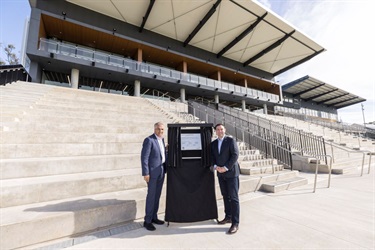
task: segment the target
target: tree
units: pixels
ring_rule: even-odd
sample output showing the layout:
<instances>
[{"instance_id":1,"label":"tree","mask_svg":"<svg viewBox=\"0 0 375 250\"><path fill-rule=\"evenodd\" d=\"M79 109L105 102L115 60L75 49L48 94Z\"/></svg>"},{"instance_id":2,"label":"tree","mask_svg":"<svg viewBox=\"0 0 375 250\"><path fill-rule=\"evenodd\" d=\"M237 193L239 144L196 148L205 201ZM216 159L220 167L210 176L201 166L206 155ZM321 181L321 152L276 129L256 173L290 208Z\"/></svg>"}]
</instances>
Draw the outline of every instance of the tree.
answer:
<instances>
[{"instance_id":1,"label":"tree","mask_svg":"<svg viewBox=\"0 0 375 250\"><path fill-rule=\"evenodd\" d=\"M4 46L4 51L7 57L6 61L5 63L1 57L0 60L0 65L5 65L6 63L6 62L10 65L20 64L19 63L19 59L15 53L13 53L13 50L15 50L15 46L12 44L8 44L5 48Z\"/></svg>"}]
</instances>

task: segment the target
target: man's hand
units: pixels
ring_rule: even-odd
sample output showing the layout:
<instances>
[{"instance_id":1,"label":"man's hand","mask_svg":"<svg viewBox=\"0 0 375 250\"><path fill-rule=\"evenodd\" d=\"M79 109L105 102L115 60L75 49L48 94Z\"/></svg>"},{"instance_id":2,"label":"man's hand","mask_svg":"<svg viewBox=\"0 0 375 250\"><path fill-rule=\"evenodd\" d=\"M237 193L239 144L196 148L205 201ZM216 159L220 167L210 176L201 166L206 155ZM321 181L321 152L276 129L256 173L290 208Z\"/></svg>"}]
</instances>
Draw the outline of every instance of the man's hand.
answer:
<instances>
[{"instance_id":1,"label":"man's hand","mask_svg":"<svg viewBox=\"0 0 375 250\"><path fill-rule=\"evenodd\" d=\"M144 176L144 180L146 181L147 184L149 181L150 177L151 176L148 175Z\"/></svg>"},{"instance_id":2,"label":"man's hand","mask_svg":"<svg viewBox=\"0 0 375 250\"><path fill-rule=\"evenodd\" d=\"M216 169L219 173L223 173L227 171L226 170L224 167L221 167L217 166Z\"/></svg>"}]
</instances>

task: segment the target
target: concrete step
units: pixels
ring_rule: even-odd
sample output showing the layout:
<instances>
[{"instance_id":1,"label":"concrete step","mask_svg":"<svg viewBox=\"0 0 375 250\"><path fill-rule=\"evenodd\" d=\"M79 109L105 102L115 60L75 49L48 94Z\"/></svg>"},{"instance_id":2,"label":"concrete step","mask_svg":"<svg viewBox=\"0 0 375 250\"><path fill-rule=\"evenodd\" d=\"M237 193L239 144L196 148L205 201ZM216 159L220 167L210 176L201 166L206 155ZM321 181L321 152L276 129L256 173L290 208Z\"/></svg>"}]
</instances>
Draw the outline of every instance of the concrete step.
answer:
<instances>
[{"instance_id":1,"label":"concrete step","mask_svg":"<svg viewBox=\"0 0 375 250\"><path fill-rule=\"evenodd\" d=\"M161 111L157 111L154 107L150 106L139 105L139 107L134 107L132 108L125 105L121 105L103 106L100 105L96 106L93 104L84 105L82 104L77 104L67 105L64 103L58 104L60 105L54 104L53 105L37 103L32 105L33 109L55 110L61 112L69 112L78 110L92 112L104 113L108 112L127 113L125 112L134 113L141 113L139 114L148 113L150 109L151 110L155 110L155 112L159 112Z\"/></svg>"},{"instance_id":2,"label":"concrete step","mask_svg":"<svg viewBox=\"0 0 375 250\"><path fill-rule=\"evenodd\" d=\"M2 234L0 234L1 249L32 248L31 245L63 238L82 234L103 228L133 221L144 217L145 200L147 191L145 187L129 190L122 190L115 192L104 193L46 202L37 203L5 208L0 208L0 213L2 220L0 226ZM256 191L259 187L258 184L261 177L240 176L240 194ZM159 212L163 214L165 210L166 186L164 186L160 203ZM217 199L222 199L217 181L215 191Z\"/></svg>"},{"instance_id":3,"label":"concrete step","mask_svg":"<svg viewBox=\"0 0 375 250\"><path fill-rule=\"evenodd\" d=\"M3 114L2 112L1 117L1 119L0 124L4 123L5 124L16 122L19 122L20 120L20 119L12 115ZM21 114L20 117L22 116Z\"/></svg>"},{"instance_id":4,"label":"concrete step","mask_svg":"<svg viewBox=\"0 0 375 250\"><path fill-rule=\"evenodd\" d=\"M75 89L57 88L47 93L44 98L41 99L41 102L54 102L58 103L58 102L62 103L67 102L65 103L71 104L75 102L82 104L90 104L97 103L103 106L110 106L110 104L121 105L128 103L130 107L136 106L138 104L145 105L144 98L140 97L113 94L97 92L78 89L78 90ZM147 102L148 105L152 105L151 104Z\"/></svg>"},{"instance_id":5,"label":"concrete step","mask_svg":"<svg viewBox=\"0 0 375 250\"><path fill-rule=\"evenodd\" d=\"M250 154L248 155L240 155L238 159L239 162L248 161L260 160L264 159L264 156L260 154Z\"/></svg>"},{"instance_id":6,"label":"concrete step","mask_svg":"<svg viewBox=\"0 0 375 250\"><path fill-rule=\"evenodd\" d=\"M9 84L6 85L7 87L22 88L22 89L29 88L29 87L33 89L38 88L43 89L54 88L55 86L53 85L43 84L31 82L19 81Z\"/></svg>"},{"instance_id":7,"label":"concrete step","mask_svg":"<svg viewBox=\"0 0 375 250\"><path fill-rule=\"evenodd\" d=\"M277 172L281 171L285 170L284 169L283 165L274 165L273 169L271 165L259 167L243 167L241 164L240 172L241 174L246 175L251 175L268 174L272 174L273 171Z\"/></svg>"},{"instance_id":8,"label":"concrete step","mask_svg":"<svg viewBox=\"0 0 375 250\"><path fill-rule=\"evenodd\" d=\"M135 154L140 152L142 147L142 142L126 143L116 143L105 142L101 143L61 143L39 144L1 144L0 158L4 159L19 158L27 158L50 157L73 156L103 155L122 154Z\"/></svg>"},{"instance_id":9,"label":"concrete step","mask_svg":"<svg viewBox=\"0 0 375 250\"><path fill-rule=\"evenodd\" d=\"M103 125L90 124L83 127L81 124L74 123L70 124L49 122L47 121L43 123L38 123L32 122L28 123L16 122L2 123L2 131L23 131L46 132L57 132L55 131L64 132L71 132L110 133L133 133L138 134L143 132L145 128L153 128L155 121L139 121L135 124L125 124L116 126L108 125L109 124ZM166 124L174 121L167 118L161 118L156 121L161 121Z\"/></svg>"},{"instance_id":10,"label":"concrete step","mask_svg":"<svg viewBox=\"0 0 375 250\"><path fill-rule=\"evenodd\" d=\"M153 119L157 120L161 117L168 117L168 116L157 111L155 111L151 108L147 111L130 111L125 109L121 111L116 111L100 110L102 111L94 110L82 110L77 108L63 111L58 109L58 110L50 107L46 109L44 108L38 108L38 109L26 107L27 108L19 108L16 107L12 108L7 108L3 114L8 114L8 116L18 117L21 121L28 121L33 118L42 119L37 117L44 117L47 119L51 117L55 117L55 119L66 119L64 118L73 119L77 118L86 119L116 120L131 121L138 121L142 118Z\"/></svg>"},{"instance_id":11,"label":"concrete step","mask_svg":"<svg viewBox=\"0 0 375 250\"><path fill-rule=\"evenodd\" d=\"M278 165L276 159L256 159L258 160L240 161L240 164L241 168L261 167L266 166L272 166L272 163L274 166Z\"/></svg>"},{"instance_id":12,"label":"concrete step","mask_svg":"<svg viewBox=\"0 0 375 250\"><path fill-rule=\"evenodd\" d=\"M2 93L0 96L2 101L2 105L9 105L30 104L37 102L39 99L43 97L43 95L37 95L31 96L27 94L21 95L17 93L12 94L10 93Z\"/></svg>"},{"instance_id":13,"label":"concrete step","mask_svg":"<svg viewBox=\"0 0 375 250\"><path fill-rule=\"evenodd\" d=\"M26 110L22 110L27 114L34 115L58 116L79 117L85 118L83 117L92 118L102 118L120 116L118 117L129 115L142 116L166 116L158 111L152 108L144 109L131 109L113 110L109 110L87 109L83 110L78 108L67 108L67 107L60 109L56 109L56 107L45 106L43 107L38 106L38 108L34 108ZM65 112L60 112L63 110Z\"/></svg>"},{"instance_id":14,"label":"concrete step","mask_svg":"<svg viewBox=\"0 0 375 250\"><path fill-rule=\"evenodd\" d=\"M49 88L38 88L37 86L29 87L26 86L24 87L18 84L8 84L4 86L1 86L1 90L6 93L6 92L11 91L16 91L22 93L20 94L30 93L30 95L34 94L38 94L45 93L49 91L54 88L53 86L49 86ZM32 84L35 85L39 85L37 84Z\"/></svg>"},{"instance_id":15,"label":"concrete step","mask_svg":"<svg viewBox=\"0 0 375 250\"><path fill-rule=\"evenodd\" d=\"M361 169L361 167L355 167L346 166L342 167L332 167L332 174L341 174L339 175L349 174L360 173ZM368 169L368 165L366 165L365 164L364 169Z\"/></svg>"},{"instance_id":16,"label":"concrete step","mask_svg":"<svg viewBox=\"0 0 375 250\"><path fill-rule=\"evenodd\" d=\"M44 108L46 109L51 108L55 108L66 110L73 110L78 108L82 110L95 110L99 111L103 110L114 111L122 111L126 110L141 111L145 109L156 109L146 102L140 103L142 102L134 102L136 103L130 101L119 103L112 99L112 103L88 102L77 102L79 101L74 102L74 100L70 101L65 101L59 102L52 100L46 100L40 100L36 102L33 106L36 108Z\"/></svg>"},{"instance_id":17,"label":"concrete step","mask_svg":"<svg viewBox=\"0 0 375 250\"><path fill-rule=\"evenodd\" d=\"M17 92L21 94L38 95L46 93L54 89L56 87L55 86L40 84L30 83L32 84L21 84L15 83L17 84L8 84L4 86L1 87L1 89L4 93Z\"/></svg>"},{"instance_id":18,"label":"concrete step","mask_svg":"<svg viewBox=\"0 0 375 250\"><path fill-rule=\"evenodd\" d=\"M72 124L76 123L82 126L85 126L94 124L98 126L104 125L115 126L119 126L131 123L138 123L138 121L151 123L161 117L156 114L151 115L129 114L128 115L122 114L124 115L112 116L107 116L106 118L100 117L78 117L58 116L32 115L23 115L23 117L19 119L20 125L29 126L32 124L39 124L48 121L48 125L53 123L58 124L62 123L65 124Z\"/></svg>"},{"instance_id":19,"label":"concrete step","mask_svg":"<svg viewBox=\"0 0 375 250\"><path fill-rule=\"evenodd\" d=\"M299 176L288 179L282 180L266 183L262 184L261 189L263 191L267 192L276 193L294 188L299 186L308 184L308 180L306 178L300 177L297 177Z\"/></svg>"},{"instance_id":20,"label":"concrete step","mask_svg":"<svg viewBox=\"0 0 375 250\"><path fill-rule=\"evenodd\" d=\"M97 120L111 120L114 122L117 120L123 122L132 122L139 121L143 119L151 120L156 119L162 115L160 112L149 112L153 110L152 108L146 111L132 110L125 109L120 112L108 112L106 111L102 112L98 112L94 110L86 110L84 111L80 109L64 112L56 112L55 110L43 109L33 110L28 112L24 112L21 120L24 121L34 120L35 121L44 121L46 120L60 122L62 118L66 121L74 120L78 119L77 122L87 119L94 120L93 123Z\"/></svg>"},{"instance_id":21,"label":"concrete step","mask_svg":"<svg viewBox=\"0 0 375 250\"><path fill-rule=\"evenodd\" d=\"M85 173L103 171L119 170L124 169L137 168L141 169L140 158L140 153L135 154L105 155L79 156L53 157L32 158L10 159L0 159L0 179L5 180L5 179L26 178L44 176L60 175L64 174Z\"/></svg>"},{"instance_id":22,"label":"concrete step","mask_svg":"<svg viewBox=\"0 0 375 250\"><path fill-rule=\"evenodd\" d=\"M68 89L56 89L47 93L44 97L40 99L41 103L45 102L58 103L64 103L71 104L75 103L86 104L92 104L96 103L102 106L109 106L112 104L119 105L123 105L129 102L129 106L132 107L138 104L145 105L145 102L141 100L145 98L140 97L124 95L105 93L84 90L78 89L80 90Z\"/></svg>"},{"instance_id":23,"label":"concrete step","mask_svg":"<svg viewBox=\"0 0 375 250\"><path fill-rule=\"evenodd\" d=\"M81 234L87 232L132 221L140 218L144 216L145 199L147 190L143 189L129 190L89 196L85 196L51 202L40 203L10 208L0 209L1 217L1 224L0 245L1 249L16 249L20 248L33 249L32 245L40 243ZM160 207L159 211L165 211L165 194L160 200Z\"/></svg>"},{"instance_id":24,"label":"concrete step","mask_svg":"<svg viewBox=\"0 0 375 250\"><path fill-rule=\"evenodd\" d=\"M239 155L241 156L254 155L258 155L260 154L259 150L257 150L243 149L239 151Z\"/></svg>"},{"instance_id":25,"label":"concrete step","mask_svg":"<svg viewBox=\"0 0 375 250\"><path fill-rule=\"evenodd\" d=\"M26 178L2 180L1 191L1 206L2 208L22 205L70 198L94 194L119 191L123 190L141 188L147 186L143 179L140 168L131 168L127 169L95 172L60 175Z\"/></svg>"},{"instance_id":26,"label":"concrete step","mask_svg":"<svg viewBox=\"0 0 375 250\"><path fill-rule=\"evenodd\" d=\"M63 143L79 143L83 142L88 143L98 143L109 142L126 143L142 142L144 138L153 132L150 128L150 131L143 131L143 133L136 134L124 133L102 133L72 132L60 132L24 131L0 131L0 144L22 144Z\"/></svg>"}]
</instances>

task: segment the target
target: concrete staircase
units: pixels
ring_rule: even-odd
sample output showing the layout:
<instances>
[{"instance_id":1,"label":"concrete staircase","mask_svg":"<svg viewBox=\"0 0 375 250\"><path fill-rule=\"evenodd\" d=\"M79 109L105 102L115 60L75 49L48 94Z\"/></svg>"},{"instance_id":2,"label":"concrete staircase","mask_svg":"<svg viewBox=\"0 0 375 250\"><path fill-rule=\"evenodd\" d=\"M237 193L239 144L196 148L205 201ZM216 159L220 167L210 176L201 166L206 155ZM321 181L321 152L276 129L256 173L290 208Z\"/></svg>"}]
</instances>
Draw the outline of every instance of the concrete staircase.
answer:
<instances>
[{"instance_id":1,"label":"concrete staircase","mask_svg":"<svg viewBox=\"0 0 375 250\"><path fill-rule=\"evenodd\" d=\"M118 95L31 83L18 82L0 87L1 100L0 141L1 200L0 209L0 249L32 248L37 244L74 237L131 222L144 216L146 186L141 175L140 154L143 139L153 132L153 124L159 120L166 124L180 122L180 118L158 108L143 98ZM269 167L273 160L263 159L259 152L248 150L241 146L241 194L261 190L276 192L280 189L261 188L264 184L295 177L299 172L287 170L283 170L282 166L276 166L274 174ZM165 189L164 187L159 212L165 211ZM221 198L218 185L216 185L217 199Z\"/></svg>"},{"instance_id":2,"label":"concrete staircase","mask_svg":"<svg viewBox=\"0 0 375 250\"><path fill-rule=\"evenodd\" d=\"M78 234L134 220L143 216L146 187L140 172L140 152L143 139L153 132L153 125L157 120L168 124L176 121L154 108L150 103L141 98L70 89L46 85L18 82L1 87L0 155L1 173L1 244L0 249L13 249Z\"/></svg>"},{"instance_id":3,"label":"concrete staircase","mask_svg":"<svg viewBox=\"0 0 375 250\"><path fill-rule=\"evenodd\" d=\"M255 114L257 115L273 121L300 129L306 132L312 133L315 135L321 136L325 139L326 145L326 154L332 156L332 173L335 174L358 173L362 169L362 165L364 165L365 170L368 171L368 165L375 166L375 161L374 157L375 153L375 140L371 139L367 139L352 135L311 123L288 117L273 115ZM309 157L305 157L308 162L304 167L295 167L295 169L306 172L314 172L316 167L316 159ZM328 165L331 158L327 157L327 165L321 159L319 162L318 169L320 173L327 173L329 169ZM372 154L371 159L371 163L370 160L370 155Z\"/></svg>"},{"instance_id":4,"label":"concrete staircase","mask_svg":"<svg viewBox=\"0 0 375 250\"><path fill-rule=\"evenodd\" d=\"M266 159L263 155L259 153L259 150L248 150L243 143L239 143L240 154L239 161L242 176L243 175L255 176L260 177L256 190L267 192L275 193L293 188L299 186L308 184L308 180L305 178L299 176L299 171L293 170L285 170L283 165L278 163L276 159Z\"/></svg>"}]
</instances>

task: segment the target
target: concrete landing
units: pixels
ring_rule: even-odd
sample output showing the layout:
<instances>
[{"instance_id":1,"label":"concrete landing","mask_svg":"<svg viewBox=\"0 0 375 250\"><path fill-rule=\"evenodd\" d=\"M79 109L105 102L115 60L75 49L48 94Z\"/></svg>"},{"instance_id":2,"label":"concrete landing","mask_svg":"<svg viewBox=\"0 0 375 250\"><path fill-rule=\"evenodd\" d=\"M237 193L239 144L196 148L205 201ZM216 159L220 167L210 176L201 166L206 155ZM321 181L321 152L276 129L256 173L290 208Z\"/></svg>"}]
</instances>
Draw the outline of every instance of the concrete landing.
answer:
<instances>
[{"instance_id":1,"label":"concrete landing","mask_svg":"<svg viewBox=\"0 0 375 250\"><path fill-rule=\"evenodd\" d=\"M359 172L353 174L332 176L331 187L327 188L327 175L319 175L316 192L313 194L313 174L301 174L299 175L309 179L309 184L274 194L255 192L245 194L240 197L241 204L240 229L235 235L225 235L229 225L219 225L213 220L194 223L172 223L168 226L164 225L158 226L156 231L150 232L141 227L142 220L133 223L102 231L93 235L88 235L73 239L57 242L55 246L50 245L44 249L59 249L63 248L71 250L76 249L268 249L322 249L375 249L375 177L373 169L372 173L359 176ZM219 200L219 218L223 218L223 206ZM164 218L162 213L159 218Z\"/></svg>"}]
</instances>

